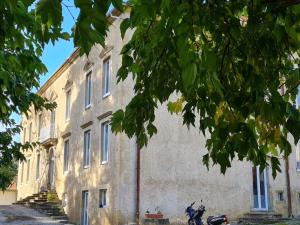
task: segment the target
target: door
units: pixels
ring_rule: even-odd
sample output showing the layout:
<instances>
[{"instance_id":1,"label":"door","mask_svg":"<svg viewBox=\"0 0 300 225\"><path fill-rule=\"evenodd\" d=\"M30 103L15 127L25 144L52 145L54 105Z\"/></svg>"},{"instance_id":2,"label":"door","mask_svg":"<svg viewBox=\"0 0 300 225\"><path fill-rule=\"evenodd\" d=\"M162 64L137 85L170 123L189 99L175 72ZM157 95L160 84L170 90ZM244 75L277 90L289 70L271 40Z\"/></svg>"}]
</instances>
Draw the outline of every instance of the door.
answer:
<instances>
[{"instance_id":1,"label":"door","mask_svg":"<svg viewBox=\"0 0 300 225\"><path fill-rule=\"evenodd\" d=\"M83 191L82 194L82 225L87 225L89 224L88 211L88 191Z\"/></svg>"},{"instance_id":2,"label":"door","mask_svg":"<svg viewBox=\"0 0 300 225\"><path fill-rule=\"evenodd\" d=\"M52 148L50 149L49 160L49 164L48 181L48 189L54 189L55 185L54 187L55 181L55 161L54 152Z\"/></svg>"},{"instance_id":3,"label":"door","mask_svg":"<svg viewBox=\"0 0 300 225\"><path fill-rule=\"evenodd\" d=\"M254 166L252 172L253 178L253 198L254 202L253 203L254 209L259 210L268 210L269 206L268 201L268 191L267 186L268 188L267 179L267 172L266 168L262 173L260 173L259 168L259 166L255 167Z\"/></svg>"}]
</instances>

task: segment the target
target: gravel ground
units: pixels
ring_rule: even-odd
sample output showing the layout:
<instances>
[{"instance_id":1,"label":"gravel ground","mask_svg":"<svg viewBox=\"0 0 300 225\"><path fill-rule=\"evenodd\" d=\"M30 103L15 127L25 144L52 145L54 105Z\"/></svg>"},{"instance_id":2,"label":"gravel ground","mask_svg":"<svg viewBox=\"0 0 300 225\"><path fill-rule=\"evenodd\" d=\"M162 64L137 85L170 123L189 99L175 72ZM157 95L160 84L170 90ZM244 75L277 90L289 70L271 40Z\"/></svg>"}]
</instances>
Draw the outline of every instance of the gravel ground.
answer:
<instances>
[{"instance_id":1,"label":"gravel ground","mask_svg":"<svg viewBox=\"0 0 300 225\"><path fill-rule=\"evenodd\" d=\"M32 209L16 205L12 205L10 206L0 206L0 225L63 225L47 216L44 215Z\"/></svg>"}]
</instances>

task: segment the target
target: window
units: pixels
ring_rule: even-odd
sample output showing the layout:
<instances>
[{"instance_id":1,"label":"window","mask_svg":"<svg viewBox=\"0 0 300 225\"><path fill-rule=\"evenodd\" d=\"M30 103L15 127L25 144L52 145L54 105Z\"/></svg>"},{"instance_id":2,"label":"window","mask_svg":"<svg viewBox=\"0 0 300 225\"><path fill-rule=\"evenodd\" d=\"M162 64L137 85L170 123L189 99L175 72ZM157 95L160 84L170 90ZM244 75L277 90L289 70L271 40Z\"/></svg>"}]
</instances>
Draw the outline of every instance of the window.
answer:
<instances>
[{"instance_id":1,"label":"window","mask_svg":"<svg viewBox=\"0 0 300 225\"><path fill-rule=\"evenodd\" d=\"M107 207L107 189L100 189L99 194L99 208L102 208Z\"/></svg>"},{"instance_id":2,"label":"window","mask_svg":"<svg viewBox=\"0 0 300 225\"><path fill-rule=\"evenodd\" d=\"M91 91L91 76L92 72L90 72L86 75L85 90L85 108L87 108L91 106L91 94L92 96Z\"/></svg>"},{"instance_id":3,"label":"window","mask_svg":"<svg viewBox=\"0 0 300 225\"><path fill-rule=\"evenodd\" d=\"M27 176L26 181L28 182L29 181L30 169L30 159L28 159L27 162Z\"/></svg>"},{"instance_id":4,"label":"window","mask_svg":"<svg viewBox=\"0 0 300 225\"><path fill-rule=\"evenodd\" d=\"M24 162L22 162L21 165L21 185L23 183L24 173Z\"/></svg>"},{"instance_id":5,"label":"window","mask_svg":"<svg viewBox=\"0 0 300 225\"><path fill-rule=\"evenodd\" d=\"M40 137L41 130L42 124L42 114L39 114L38 119L38 137Z\"/></svg>"},{"instance_id":6,"label":"window","mask_svg":"<svg viewBox=\"0 0 300 225\"><path fill-rule=\"evenodd\" d=\"M29 141L31 144L32 138L32 121L29 126Z\"/></svg>"},{"instance_id":7,"label":"window","mask_svg":"<svg viewBox=\"0 0 300 225\"><path fill-rule=\"evenodd\" d=\"M300 142L299 142L296 147L296 171L299 171L300 173ZM298 93L296 97L296 108L298 109L300 106L300 85L298 88Z\"/></svg>"},{"instance_id":8,"label":"window","mask_svg":"<svg viewBox=\"0 0 300 225\"><path fill-rule=\"evenodd\" d=\"M109 148L109 123L108 121L101 124L101 164L104 164L108 162Z\"/></svg>"},{"instance_id":9,"label":"window","mask_svg":"<svg viewBox=\"0 0 300 225\"><path fill-rule=\"evenodd\" d=\"M38 153L37 156L36 173L36 179L38 179L40 175L40 153Z\"/></svg>"},{"instance_id":10,"label":"window","mask_svg":"<svg viewBox=\"0 0 300 225\"><path fill-rule=\"evenodd\" d=\"M66 108L65 115L65 119L68 120L70 119L71 107L71 90L70 90L66 92Z\"/></svg>"},{"instance_id":11,"label":"window","mask_svg":"<svg viewBox=\"0 0 300 225\"><path fill-rule=\"evenodd\" d=\"M299 142L296 147L296 171L300 172L300 142Z\"/></svg>"},{"instance_id":12,"label":"window","mask_svg":"<svg viewBox=\"0 0 300 225\"><path fill-rule=\"evenodd\" d=\"M69 159L69 140L66 140L64 143L64 161L63 168L64 172L67 171L68 171L69 165L68 163Z\"/></svg>"},{"instance_id":13,"label":"window","mask_svg":"<svg viewBox=\"0 0 300 225\"><path fill-rule=\"evenodd\" d=\"M110 58L108 58L104 61L103 62L103 73L102 86L103 90L102 93L103 97L105 97L109 95L110 93Z\"/></svg>"},{"instance_id":14,"label":"window","mask_svg":"<svg viewBox=\"0 0 300 225\"><path fill-rule=\"evenodd\" d=\"M88 207L89 209L88 204L88 191L83 191L82 194L82 215L81 219L82 217L82 223L80 224L84 225L88 225L89 223L89 214Z\"/></svg>"},{"instance_id":15,"label":"window","mask_svg":"<svg viewBox=\"0 0 300 225\"><path fill-rule=\"evenodd\" d=\"M23 134L23 143L27 142L26 141L26 128L24 126L23 131L24 129Z\"/></svg>"},{"instance_id":16,"label":"window","mask_svg":"<svg viewBox=\"0 0 300 225\"><path fill-rule=\"evenodd\" d=\"M91 141L90 132L91 134L90 130L88 130L84 132L84 143L83 160L83 164L84 168L87 168L89 166L90 162L90 139Z\"/></svg>"},{"instance_id":17,"label":"window","mask_svg":"<svg viewBox=\"0 0 300 225\"><path fill-rule=\"evenodd\" d=\"M284 192L282 191L278 191L277 193L278 197L278 201L284 201Z\"/></svg>"}]
</instances>

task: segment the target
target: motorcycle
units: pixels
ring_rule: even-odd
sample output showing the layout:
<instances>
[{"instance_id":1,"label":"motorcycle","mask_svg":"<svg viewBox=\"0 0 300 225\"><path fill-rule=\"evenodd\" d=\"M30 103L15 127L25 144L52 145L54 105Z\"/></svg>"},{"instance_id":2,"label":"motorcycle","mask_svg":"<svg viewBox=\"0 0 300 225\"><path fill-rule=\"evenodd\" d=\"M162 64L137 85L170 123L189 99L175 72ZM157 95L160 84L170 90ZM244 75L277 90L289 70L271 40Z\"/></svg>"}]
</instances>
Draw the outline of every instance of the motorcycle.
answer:
<instances>
[{"instance_id":1,"label":"motorcycle","mask_svg":"<svg viewBox=\"0 0 300 225\"><path fill-rule=\"evenodd\" d=\"M193 207L193 206L195 203L196 202L191 203L191 205L187 207L185 212L189 218L188 223L188 225L204 225L202 218L203 215L206 210L204 204L203 206L202 201L201 199L201 204L196 211ZM209 216L207 219L207 225L220 225L224 223L228 225L230 225L229 222L229 221L226 215L222 215L220 216Z\"/></svg>"}]
</instances>

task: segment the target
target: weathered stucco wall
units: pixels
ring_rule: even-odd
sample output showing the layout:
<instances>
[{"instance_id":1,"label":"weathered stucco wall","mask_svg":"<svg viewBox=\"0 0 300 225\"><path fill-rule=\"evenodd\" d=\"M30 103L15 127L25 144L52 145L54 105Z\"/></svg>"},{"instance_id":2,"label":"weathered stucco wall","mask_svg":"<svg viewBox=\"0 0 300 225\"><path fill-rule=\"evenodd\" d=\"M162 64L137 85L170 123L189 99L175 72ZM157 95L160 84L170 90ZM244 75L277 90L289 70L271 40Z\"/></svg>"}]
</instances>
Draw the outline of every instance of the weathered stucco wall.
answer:
<instances>
[{"instance_id":1,"label":"weathered stucco wall","mask_svg":"<svg viewBox=\"0 0 300 225\"><path fill-rule=\"evenodd\" d=\"M108 120L109 116L102 118L104 114L126 106L133 94L133 82L129 79L117 85L116 78L117 70L121 64L121 58L119 54L123 44L129 40L131 33L127 34L124 40L120 39L119 26L121 19L116 19L110 29L107 39L108 50L105 54L102 47L98 45L93 48L89 56L78 57L68 65L58 77L42 94L57 103L56 114L57 136L57 143L53 146L55 166L55 188L60 198L66 197L66 210L72 222L80 223L82 206L82 191L89 191L89 212L90 224L114 225L134 222L135 216L136 180L136 148L134 140L130 140L123 134L110 134L110 140L109 163L104 165L100 165L101 134L100 127L102 122ZM173 222L187 221L183 210L192 202L197 201L197 206L202 199L207 208L206 215L226 213L232 218L236 218L253 210L252 183L252 165L247 162L233 162L232 167L227 172L225 176L221 174L218 166L213 167L208 171L202 164L202 155L206 152L205 139L196 128L188 129L182 126L181 116L169 115L165 106L160 106L156 113L156 123L158 130L158 134L152 138L148 146L141 151L141 219L147 210L153 211L157 207ZM21 182L22 166L19 167L18 184L18 200L39 191L47 186L50 148L41 146L31 151L25 152L26 158L30 160L29 178L27 182L27 166L25 162L23 177L23 182ZM284 162L282 162L282 173L277 176L276 180L272 179L270 171L268 173L268 185L270 210L278 213L287 214L286 181ZM299 194L300 190L300 173L296 171L295 146L290 157L290 169L293 205L294 216L300 214ZM102 99L102 63L108 56L111 60L111 87L110 96ZM83 168L83 134L87 129L91 130L91 161L89 168ZM33 140L38 140L38 116L40 112L31 111L29 118L23 117L22 125L27 128L27 141L28 139L28 125L33 122L32 131ZM85 83L85 78L88 71L92 71L92 103L90 108L84 109ZM67 172L63 172L64 144L65 139L69 139L69 168ZM99 209L99 191L105 187L108 191L108 207ZM66 90L71 90L71 113L70 120L66 121L65 114ZM42 127L50 126L50 112L45 111L41 113L43 118ZM36 164L38 151L41 156L40 177L36 180ZM277 191L283 191L285 195L285 201L278 201ZM87 61L92 64L87 70Z\"/></svg>"},{"instance_id":2,"label":"weathered stucco wall","mask_svg":"<svg viewBox=\"0 0 300 225\"><path fill-rule=\"evenodd\" d=\"M12 191L8 190L4 192L2 191L0 191L0 205L11 205L11 204L16 202L17 198L17 191Z\"/></svg>"}]
</instances>

